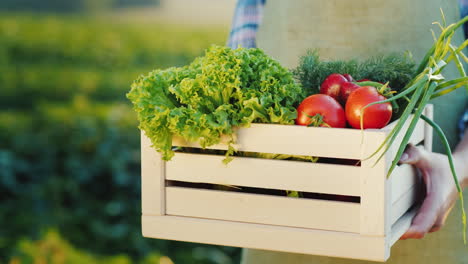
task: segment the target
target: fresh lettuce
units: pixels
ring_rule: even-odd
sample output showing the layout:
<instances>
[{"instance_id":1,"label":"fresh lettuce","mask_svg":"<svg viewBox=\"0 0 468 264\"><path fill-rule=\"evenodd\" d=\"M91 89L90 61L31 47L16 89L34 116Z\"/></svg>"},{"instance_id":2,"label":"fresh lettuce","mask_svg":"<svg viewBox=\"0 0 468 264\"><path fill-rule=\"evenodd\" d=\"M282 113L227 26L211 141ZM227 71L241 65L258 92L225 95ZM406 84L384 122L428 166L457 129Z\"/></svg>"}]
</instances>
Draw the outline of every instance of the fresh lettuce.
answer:
<instances>
[{"instance_id":1,"label":"fresh lettuce","mask_svg":"<svg viewBox=\"0 0 468 264\"><path fill-rule=\"evenodd\" d=\"M220 143L222 135L230 137L226 162L235 150L231 145L235 143L234 128L239 127L247 127L252 123L262 123L293 124L297 114L296 107L305 96L303 90L295 81L291 73L259 49L246 49L242 48L234 49L218 46L213 46L206 51L205 56L197 58L189 65L184 67L161 70L156 70L138 78L132 85L131 89L127 96L132 102L140 123L139 127L151 140L155 149L162 153L163 160L170 160L174 154L172 148L172 136L179 136L188 141L197 142L203 147Z\"/></svg>"}]
</instances>

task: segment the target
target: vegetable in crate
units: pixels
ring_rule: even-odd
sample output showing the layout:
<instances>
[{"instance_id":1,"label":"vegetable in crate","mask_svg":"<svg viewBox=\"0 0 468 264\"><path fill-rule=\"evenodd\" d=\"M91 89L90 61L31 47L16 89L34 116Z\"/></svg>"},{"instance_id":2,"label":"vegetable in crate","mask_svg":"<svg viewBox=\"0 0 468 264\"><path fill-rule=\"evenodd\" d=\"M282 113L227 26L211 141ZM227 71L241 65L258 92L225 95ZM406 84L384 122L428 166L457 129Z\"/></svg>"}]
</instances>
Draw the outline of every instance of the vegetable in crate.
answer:
<instances>
[{"instance_id":1,"label":"vegetable in crate","mask_svg":"<svg viewBox=\"0 0 468 264\"><path fill-rule=\"evenodd\" d=\"M340 90L339 101L341 104L345 106L349 96L353 91L354 91L361 87L360 86L352 82L348 82L343 84Z\"/></svg>"},{"instance_id":2,"label":"vegetable in crate","mask_svg":"<svg viewBox=\"0 0 468 264\"><path fill-rule=\"evenodd\" d=\"M338 101L341 105L345 106L347 100L350 94L355 90L360 87L360 86L355 83L354 84L354 80L350 74L344 74L342 75L337 73L333 73L326 78L323 82L320 87L320 94L328 95L332 97Z\"/></svg>"},{"instance_id":3,"label":"vegetable in crate","mask_svg":"<svg viewBox=\"0 0 468 264\"><path fill-rule=\"evenodd\" d=\"M317 126L324 127L345 128L346 124L345 113L342 107L335 99L328 95L324 94L316 94L308 97L301 103L297 109L298 115L296 121L296 125L310 126L319 127Z\"/></svg>"},{"instance_id":4,"label":"vegetable in crate","mask_svg":"<svg viewBox=\"0 0 468 264\"><path fill-rule=\"evenodd\" d=\"M392 105L389 103L378 104L367 107L365 107L371 103L382 101L386 99L375 87L369 86L364 86L357 89L350 94L346 104L345 112L346 114L346 118L351 127L359 129L359 128L366 129L370 128L379 129L385 127L389 122L392 116Z\"/></svg>"},{"instance_id":5,"label":"vegetable in crate","mask_svg":"<svg viewBox=\"0 0 468 264\"><path fill-rule=\"evenodd\" d=\"M353 77L349 74L343 74L343 75L347 80L349 82L354 82L355 81Z\"/></svg>"},{"instance_id":6,"label":"vegetable in crate","mask_svg":"<svg viewBox=\"0 0 468 264\"><path fill-rule=\"evenodd\" d=\"M157 151L161 152L163 160L170 160L173 155L172 146L172 136L179 136L188 141L197 142L203 147L221 143L221 137L226 135L230 138L226 162L235 150L232 146L235 142L234 127L246 127L255 122L262 123L293 124L297 114L295 108L305 96L304 92L299 85L295 82L291 73L277 62L265 54L259 49L246 49L242 48L234 49L218 46L213 46L206 51L205 56L198 58L188 66L163 70L156 70L135 80L127 97L132 101L140 123L139 127L151 140Z\"/></svg>"},{"instance_id":7,"label":"vegetable in crate","mask_svg":"<svg viewBox=\"0 0 468 264\"><path fill-rule=\"evenodd\" d=\"M320 87L320 92L321 94L325 94L330 96L336 100L339 100L340 92L342 85L349 82L349 80L341 74L334 73L330 75L323 81L323 82Z\"/></svg>"},{"instance_id":8,"label":"vegetable in crate","mask_svg":"<svg viewBox=\"0 0 468 264\"><path fill-rule=\"evenodd\" d=\"M350 60L322 61L319 56L318 51L308 51L305 55L300 58L299 66L295 68L293 72L296 79L301 83L307 94L314 94L319 92L321 85L329 75L337 73L343 74L346 79L353 78L357 80L365 79L385 83L389 82L389 86L397 90L404 87L412 78L415 71L415 64L410 55L394 53L378 56L362 61L356 59Z\"/></svg>"}]
</instances>

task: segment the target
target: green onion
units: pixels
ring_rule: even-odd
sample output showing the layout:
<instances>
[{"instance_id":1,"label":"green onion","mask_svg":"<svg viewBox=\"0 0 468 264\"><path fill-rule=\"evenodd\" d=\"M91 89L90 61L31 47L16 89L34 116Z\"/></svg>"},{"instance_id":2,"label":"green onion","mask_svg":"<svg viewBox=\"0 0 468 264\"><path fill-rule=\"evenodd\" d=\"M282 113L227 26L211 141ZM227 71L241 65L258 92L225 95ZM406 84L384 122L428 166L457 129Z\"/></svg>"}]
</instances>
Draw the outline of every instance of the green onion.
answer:
<instances>
[{"instance_id":1,"label":"green onion","mask_svg":"<svg viewBox=\"0 0 468 264\"><path fill-rule=\"evenodd\" d=\"M459 196L460 200L460 204L462 212L463 234L463 238L465 245L466 243L466 213L464 207L464 203L462 191L454 166L452 153L447 139L442 130L437 124L430 119L423 115L421 115L421 118L430 125L432 126L442 141L448 155L449 159L449 163L452 174Z\"/></svg>"},{"instance_id":2,"label":"green onion","mask_svg":"<svg viewBox=\"0 0 468 264\"><path fill-rule=\"evenodd\" d=\"M463 196L459 182L454 169L452 152L445 136L440 127L434 122L423 115L423 111L430 100L450 93L463 86L468 90L468 78L463 65L462 61L468 62L467 56L463 53L463 49L468 46L468 40L458 47L453 45L451 42L456 30L460 28L464 23L468 21L468 16L457 22L446 26L445 16L442 11L442 23L434 23L441 27L441 32L438 38L434 36L435 42L425 55L411 81L402 89L400 93L385 100L367 105L364 109L373 105L383 103L392 102L403 97L408 103L398 120L397 123L387 136L382 144L367 159L379 154L376 163L382 159L400 133L410 116L413 115L407 130L403 131L404 135L401 143L393 159L387 175L388 178L398 163L420 118L432 126L443 142L450 165L452 175L454 179L461 202L462 211L463 237L464 242L466 245L466 216L463 201ZM446 66L451 63L455 64L459 74L458 78L446 81L442 73Z\"/></svg>"}]
</instances>

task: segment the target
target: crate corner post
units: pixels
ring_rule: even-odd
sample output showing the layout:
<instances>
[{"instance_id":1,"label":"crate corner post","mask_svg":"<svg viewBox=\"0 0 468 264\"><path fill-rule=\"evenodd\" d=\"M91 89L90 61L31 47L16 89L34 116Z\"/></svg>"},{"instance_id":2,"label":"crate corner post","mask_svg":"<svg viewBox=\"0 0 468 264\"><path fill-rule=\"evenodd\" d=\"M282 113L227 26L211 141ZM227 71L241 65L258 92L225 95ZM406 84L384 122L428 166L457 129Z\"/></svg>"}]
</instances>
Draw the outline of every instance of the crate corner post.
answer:
<instances>
[{"instance_id":1,"label":"crate corner post","mask_svg":"<svg viewBox=\"0 0 468 264\"><path fill-rule=\"evenodd\" d=\"M143 131L141 131L141 178L142 216L161 216L165 215L165 162L161 159L161 154L151 147L151 140L147 137Z\"/></svg>"},{"instance_id":2,"label":"crate corner post","mask_svg":"<svg viewBox=\"0 0 468 264\"><path fill-rule=\"evenodd\" d=\"M376 236L385 237L389 235L391 231L391 225L388 218L391 212L390 202L391 188L391 183L386 177L389 164L388 156L384 156L381 160L377 162L378 155L368 158L380 145L384 140L387 134L386 132L378 131L365 131L362 148L360 184L361 192L361 203L360 234L367 236Z\"/></svg>"},{"instance_id":3,"label":"crate corner post","mask_svg":"<svg viewBox=\"0 0 468 264\"><path fill-rule=\"evenodd\" d=\"M424 148L428 151L432 151L433 137L433 128L429 124L425 123L424 130ZM434 107L432 104L428 104L424 110L424 115L428 118L432 120L433 120L433 117Z\"/></svg>"}]
</instances>

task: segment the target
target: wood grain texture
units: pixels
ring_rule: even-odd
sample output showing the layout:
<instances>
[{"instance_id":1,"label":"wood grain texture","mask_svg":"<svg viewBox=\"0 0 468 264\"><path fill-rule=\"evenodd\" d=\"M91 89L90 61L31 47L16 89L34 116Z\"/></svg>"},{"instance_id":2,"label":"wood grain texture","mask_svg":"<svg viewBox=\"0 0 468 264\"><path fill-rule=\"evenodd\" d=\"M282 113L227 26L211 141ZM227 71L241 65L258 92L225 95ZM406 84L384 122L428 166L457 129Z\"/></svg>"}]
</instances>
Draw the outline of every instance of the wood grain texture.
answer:
<instances>
[{"instance_id":1,"label":"wood grain texture","mask_svg":"<svg viewBox=\"0 0 468 264\"><path fill-rule=\"evenodd\" d=\"M219 184L223 185L246 186L284 190L288 190L356 196L361 196L359 183L360 167L342 165L292 161L262 159L254 158L236 157L227 165L221 163L225 156L191 154L187 153L176 153L173 159L166 163L166 179L187 182Z\"/></svg>"},{"instance_id":2,"label":"wood grain texture","mask_svg":"<svg viewBox=\"0 0 468 264\"><path fill-rule=\"evenodd\" d=\"M426 129L427 131L426 125L424 121L420 119L417 123L408 143L415 145L417 145L423 141L426 135ZM386 154L389 158L391 157L393 159L397 153L398 148L401 144L402 140L405 135L405 133L408 129L410 123L413 116L411 115L410 117L403 126L402 130L400 132L397 136L395 140L390 147L388 152ZM389 133L391 129L396 123L396 121L382 130L387 131L385 132Z\"/></svg>"},{"instance_id":3,"label":"wood grain texture","mask_svg":"<svg viewBox=\"0 0 468 264\"><path fill-rule=\"evenodd\" d=\"M178 187L166 187L167 203L167 215L185 216L243 222L309 228L313 229L330 230L359 233L359 222L360 204L354 203L308 199L301 199L286 197L218 191L212 190L202 190Z\"/></svg>"},{"instance_id":4,"label":"wood grain texture","mask_svg":"<svg viewBox=\"0 0 468 264\"><path fill-rule=\"evenodd\" d=\"M393 224L403 215L417 202L420 197L420 190L419 185L413 185L413 187L411 188L403 195L396 201L392 204L392 208L390 216L390 223Z\"/></svg>"},{"instance_id":5,"label":"wood grain texture","mask_svg":"<svg viewBox=\"0 0 468 264\"><path fill-rule=\"evenodd\" d=\"M142 189L142 210L143 214L152 215L165 215L165 196L164 161L162 161L160 154L152 148L150 139L141 131L141 167L142 179L141 183Z\"/></svg>"},{"instance_id":6,"label":"wood grain texture","mask_svg":"<svg viewBox=\"0 0 468 264\"><path fill-rule=\"evenodd\" d=\"M389 198L391 186L386 180L386 173L388 166L388 162L386 158L381 159L380 161L376 163L376 157L375 157L362 161L360 182L361 186L361 203L360 224L361 228L360 232L362 235L375 236L384 236L390 232L390 226L387 225L386 217L389 212L389 206L388 202ZM369 153L373 153L383 141L385 137L385 134L380 134L379 137L372 141L375 144L366 144L362 150L364 158Z\"/></svg>"},{"instance_id":7,"label":"wood grain texture","mask_svg":"<svg viewBox=\"0 0 468 264\"><path fill-rule=\"evenodd\" d=\"M220 245L297 253L366 260L383 262L388 259L391 250L386 244L384 237L367 237L352 233L316 230L298 228L253 224L216 220L171 216L142 216L143 236L148 237Z\"/></svg>"},{"instance_id":8,"label":"wood grain texture","mask_svg":"<svg viewBox=\"0 0 468 264\"><path fill-rule=\"evenodd\" d=\"M424 136L424 146L426 150L431 151L432 151L433 139L433 128L429 124L425 124L424 131L425 135ZM433 120L434 114L434 107L432 104L428 104L425 109L424 111L424 115L430 119Z\"/></svg>"},{"instance_id":9,"label":"wood grain texture","mask_svg":"<svg viewBox=\"0 0 468 264\"><path fill-rule=\"evenodd\" d=\"M361 154L362 142L366 144L380 134L384 134L383 131L370 129L363 132L357 129L341 128L327 128L269 124L253 124L248 128L239 128L237 131L237 142L235 146L239 151L257 152L278 154L299 155L326 157L349 159L361 159ZM184 141L180 138L175 137L173 140L173 146L200 147L199 144ZM208 147L210 149L226 149L226 145L222 144ZM364 141L361 140L364 135Z\"/></svg>"},{"instance_id":10,"label":"wood grain texture","mask_svg":"<svg viewBox=\"0 0 468 264\"><path fill-rule=\"evenodd\" d=\"M408 229L410 226L412 222L412 220L416 214L419 208L414 208L409 211L405 213L402 217L399 218L397 222L392 225L392 232L390 236L388 236L388 242L390 246L394 245Z\"/></svg>"},{"instance_id":11,"label":"wood grain texture","mask_svg":"<svg viewBox=\"0 0 468 264\"><path fill-rule=\"evenodd\" d=\"M419 182L420 177L416 169L412 165L406 164L401 165L397 166L389 179L392 182L391 201L392 204L396 202L399 199Z\"/></svg>"}]
</instances>

